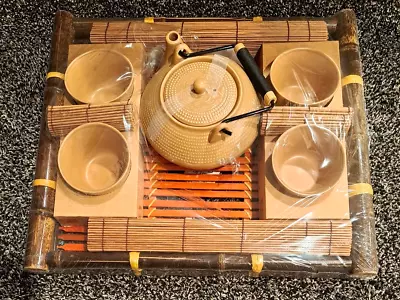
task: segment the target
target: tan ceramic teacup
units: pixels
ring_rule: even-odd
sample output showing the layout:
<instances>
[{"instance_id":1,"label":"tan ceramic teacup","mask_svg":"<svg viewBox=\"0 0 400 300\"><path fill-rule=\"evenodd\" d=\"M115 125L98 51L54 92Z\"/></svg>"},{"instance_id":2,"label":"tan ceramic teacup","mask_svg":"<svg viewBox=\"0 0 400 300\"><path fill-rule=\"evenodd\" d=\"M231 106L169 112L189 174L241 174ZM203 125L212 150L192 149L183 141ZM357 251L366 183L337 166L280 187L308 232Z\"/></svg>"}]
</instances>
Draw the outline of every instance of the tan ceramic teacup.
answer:
<instances>
[{"instance_id":1,"label":"tan ceramic teacup","mask_svg":"<svg viewBox=\"0 0 400 300\"><path fill-rule=\"evenodd\" d=\"M71 131L65 138L60 147L58 157L58 165L61 175L67 184L72 188L77 191L87 195L102 195L110 193L120 187L125 181L129 174L130 168L130 153L126 139L118 130L113 127L103 123L90 123L80 126Z\"/></svg>"},{"instance_id":2,"label":"tan ceramic teacup","mask_svg":"<svg viewBox=\"0 0 400 300\"><path fill-rule=\"evenodd\" d=\"M83 54L74 59L67 68L65 75L65 85L68 92L74 99L81 103L94 104L108 103L115 101L123 101L127 100L131 97L133 90L133 67L129 59L122 54L111 50L100 49L90 51Z\"/></svg>"},{"instance_id":3,"label":"tan ceramic teacup","mask_svg":"<svg viewBox=\"0 0 400 300\"><path fill-rule=\"evenodd\" d=\"M337 136L329 130L315 125L309 125L306 124L293 127L282 134L277 141L272 154L272 164L274 172L279 182L291 193L303 197L319 194L326 192L336 185L340 178L345 168L345 150L341 142Z\"/></svg>"},{"instance_id":4,"label":"tan ceramic teacup","mask_svg":"<svg viewBox=\"0 0 400 300\"><path fill-rule=\"evenodd\" d=\"M321 106L325 106L332 100L340 82L340 71L337 65L329 56L318 50L307 48L296 48L281 53L273 62L270 69L270 79L278 98L278 105Z\"/></svg>"}]
</instances>

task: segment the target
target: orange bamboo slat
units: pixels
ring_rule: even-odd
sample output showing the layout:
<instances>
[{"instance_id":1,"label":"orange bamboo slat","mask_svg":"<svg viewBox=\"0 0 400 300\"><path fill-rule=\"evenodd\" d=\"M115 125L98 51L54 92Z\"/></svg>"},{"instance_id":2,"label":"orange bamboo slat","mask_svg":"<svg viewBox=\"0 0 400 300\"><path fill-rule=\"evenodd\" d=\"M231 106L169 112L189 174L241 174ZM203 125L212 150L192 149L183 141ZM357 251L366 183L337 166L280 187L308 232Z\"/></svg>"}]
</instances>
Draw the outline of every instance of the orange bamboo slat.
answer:
<instances>
[{"instance_id":1,"label":"orange bamboo slat","mask_svg":"<svg viewBox=\"0 0 400 300\"><path fill-rule=\"evenodd\" d=\"M208 218L212 219L216 218L225 219L250 219L258 217L258 213L254 212L250 213L244 211L236 210L238 211L232 210L212 210L208 209L204 210L185 210L163 209L150 208L143 210L143 215L149 218Z\"/></svg>"},{"instance_id":2,"label":"orange bamboo slat","mask_svg":"<svg viewBox=\"0 0 400 300\"><path fill-rule=\"evenodd\" d=\"M215 209L249 209L249 205L245 202L239 202L235 201L231 202L215 202L199 201L177 200L161 200L156 199L152 200L144 200L143 205L149 208L171 207L172 208L192 208Z\"/></svg>"},{"instance_id":3,"label":"orange bamboo slat","mask_svg":"<svg viewBox=\"0 0 400 300\"><path fill-rule=\"evenodd\" d=\"M351 251L352 229L350 220L224 220L218 219L214 220L184 219L148 219L106 218L90 218L88 224L88 235L87 246L89 251L141 251L182 252L213 252L236 253L265 253L334 255L349 256Z\"/></svg>"},{"instance_id":4,"label":"orange bamboo slat","mask_svg":"<svg viewBox=\"0 0 400 300\"><path fill-rule=\"evenodd\" d=\"M241 42L245 43L251 53L255 54L262 42L308 41L326 41L328 37L327 25L323 20L306 21L263 21L259 22L227 20L229 21L211 22L163 22L147 23L139 21L127 22L121 22L117 21L109 22L94 22L91 30L90 37L91 43L141 43L149 48L164 44L166 34L170 31L176 31L180 33L184 40L193 51L229 44Z\"/></svg>"},{"instance_id":5,"label":"orange bamboo slat","mask_svg":"<svg viewBox=\"0 0 400 300\"><path fill-rule=\"evenodd\" d=\"M59 226L58 230L57 239L57 248L61 250L68 251L79 251L77 252L87 251L87 225L82 225L80 226Z\"/></svg>"},{"instance_id":6,"label":"orange bamboo slat","mask_svg":"<svg viewBox=\"0 0 400 300\"><path fill-rule=\"evenodd\" d=\"M180 167L167 161L150 149L144 151L145 168L143 216L150 218L214 218L233 219L249 219L258 217L258 203L253 203L258 196L257 192L258 184L253 181L252 175L253 169L251 165L252 155L250 150L246 151L242 156L238 158L236 166L225 166L214 170L198 172Z\"/></svg>"},{"instance_id":7,"label":"orange bamboo slat","mask_svg":"<svg viewBox=\"0 0 400 300\"><path fill-rule=\"evenodd\" d=\"M60 234L57 236L58 240L67 241L86 241L86 234L78 234L72 233L68 233L66 234Z\"/></svg>"},{"instance_id":8,"label":"orange bamboo slat","mask_svg":"<svg viewBox=\"0 0 400 300\"><path fill-rule=\"evenodd\" d=\"M166 189L145 189L144 194L146 195L166 197L176 197L191 200L191 198L203 197L210 198L242 198L247 199L251 198L251 194L247 192L243 191L220 191L198 190L188 190Z\"/></svg>"},{"instance_id":9,"label":"orange bamboo slat","mask_svg":"<svg viewBox=\"0 0 400 300\"><path fill-rule=\"evenodd\" d=\"M75 244L66 244L57 246L58 249L66 251L76 252L80 252L87 251L87 249L86 244L77 244L73 243Z\"/></svg>"},{"instance_id":10,"label":"orange bamboo slat","mask_svg":"<svg viewBox=\"0 0 400 300\"><path fill-rule=\"evenodd\" d=\"M237 191L244 191L257 190L259 185L255 184L250 185L243 183L232 183L210 182L193 182L171 181L155 181L151 182L146 180L144 183L145 188L170 189L185 189L208 190L214 190Z\"/></svg>"},{"instance_id":11,"label":"orange bamboo slat","mask_svg":"<svg viewBox=\"0 0 400 300\"><path fill-rule=\"evenodd\" d=\"M60 225L59 230L68 233L86 233L87 231L87 230L86 226L61 226Z\"/></svg>"}]
</instances>

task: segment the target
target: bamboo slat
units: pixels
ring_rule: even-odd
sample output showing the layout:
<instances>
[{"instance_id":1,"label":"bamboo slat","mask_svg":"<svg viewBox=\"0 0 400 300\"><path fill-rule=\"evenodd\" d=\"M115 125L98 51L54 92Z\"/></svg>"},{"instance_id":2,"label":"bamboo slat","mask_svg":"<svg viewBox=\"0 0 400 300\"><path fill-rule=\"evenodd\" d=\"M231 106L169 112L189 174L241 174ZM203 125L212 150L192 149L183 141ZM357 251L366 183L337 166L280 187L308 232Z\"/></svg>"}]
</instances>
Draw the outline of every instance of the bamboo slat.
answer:
<instances>
[{"instance_id":1,"label":"bamboo slat","mask_svg":"<svg viewBox=\"0 0 400 300\"><path fill-rule=\"evenodd\" d=\"M82 241L80 242L86 241L86 235L84 234L64 233L66 234L60 234L58 235L58 239L64 241Z\"/></svg>"},{"instance_id":2,"label":"bamboo slat","mask_svg":"<svg viewBox=\"0 0 400 300\"><path fill-rule=\"evenodd\" d=\"M78 243L72 243L70 244L66 244L57 246L57 249L65 251L74 252L82 252L87 251L86 244Z\"/></svg>"},{"instance_id":3,"label":"bamboo slat","mask_svg":"<svg viewBox=\"0 0 400 300\"><path fill-rule=\"evenodd\" d=\"M75 252L76 251L78 252L87 251L87 225L82 225L78 226L59 226L58 229L56 239L57 237L57 249L65 251Z\"/></svg>"},{"instance_id":4,"label":"bamboo slat","mask_svg":"<svg viewBox=\"0 0 400 300\"><path fill-rule=\"evenodd\" d=\"M110 125L121 131L126 131L133 130L135 115L134 106L128 101L126 102L116 102L107 104L87 105L50 106L47 109L47 122L49 131L52 136L63 136L67 134L72 130L77 127L84 124L94 122L102 122Z\"/></svg>"},{"instance_id":5,"label":"bamboo slat","mask_svg":"<svg viewBox=\"0 0 400 300\"><path fill-rule=\"evenodd\" d=\"M144 150L145 170L143 216L150 218L204 218L247 219L258 218L258 205L256 201L258 184L252 180L253 165L251 165L252 155L250 150L234 161L238 164L204 172L194 172L170 163L153 151ZM208 201L209 197L213 201Z\"/></svg>"},{"instance_id":6,"label":"bamboo slat","mask_svg":"<svg viewBox=\"0 0 400 300\"><path fill-rule=\"evenodd\" d=\"M334 255L349 256L351 249L352 226L350 221L340 220L235 220L226 221L222 220L172 219L150 219L104 218L90 218L88 224L88 231L87 246L89 251L140 251L179 252L195 252L252 253L272 253Z\"/></svg>"},{"instance_id":7,"label":"bamboo slat","mask_svg":"<svg viewBox=\"0 0 400 300\"><path fill-rule=\"evenodd\" d=\"M169 197L179 197L185 199L189 199L195 197L218 198L222 199L225 198L243 198L248 199L252 196L250 194L243 191L228 191L230 190L222 191L218 191L196 190L193 189L189 190L165 189L145 189L145 195L149 195L150 193L154 196Z\"/></svg>"},{"instance_id":8,"label":"bamboo slat","mask_svg":"<svg viewBox=\"0 0 400 300\"><path fill-rule=\"evenodd\" d=\"M345 135L351 126L353 110L348 107L340 109L333 109L322 107L289 107L285 106L283 107L275 107L272 111L263 114L261 119L260 134L274 136L281 134L290 128L302 124L319 125L338 133L338 134Z\"/></svg>"},{"instance_id":9,"label":"bamboo slat","mask_svg":"<svg viewBox=\"0 0 400 300\"><path fill-rule=\"evenodd\" d=\"M235 201L231 202L216 202L198 201L176 200L144 200L144 205L150 208L157 207L163 207L186 208L192 208L215 209L249 209L249 204L245 202L239 202Z\"/></svg>"},{"instance_id":10,"label":"bamboo slat","mask_svg":"<svg viewBox=\"0 0 400 300\"><path fill-rule=\"evenodd\" d=\"M111 22L94 22L90 32L90 39L91 43L142 43L149 48L164 44L166 34L170 31L176 31L180 33L184 40L193 51L229 44L241 42L245 43L250 52L254 55L257 51L262 42L308 41L326 41L328 38L327 24L323 21L319 20L313 21L294 21L290 20L278 21L264 21L260 22L227 20L218 22L165 22L145 23L140 21L124 22L113 21Z\"/></svg>"},{"instance_id":11,"label":"bamboo slat","mask_svg":"<svg viewBox=\"0 0 400 300\"><path fill-rule=\"evenodd\" d=\"M82 226L84 225L80 226L61 226L60 225L59 230L64 232L67 233L86 233L87 231L87 230L86 226Z\"/></svg>"},{"instance_id":12,"label":"bamboo slat","mask_svg":"<svg viewBox=\"0 0 400 300\"><path fill-rule=\"evenodd\" d=\"M143 209L143 215L149 218L198 218L217 219L215 218L224 219L253 219L258 218L258 212L252 212L248 210L213 210L209 209L197 210L191 210L187 209L183 210L171 208L172 209L157 209L154 207L150 209Z\"/></svg>"},{"instance_id":13,"label":"bamboo slat","mask_svg":"<svg viewBox=\"0 0 400 300\"><path fill-rule=\"evenodd\" d=\"M144 182L144 188L168 189L183 189L210 190L210 189L215 190L228 190L233 191L237 190L242 191L251 191L250 186L243 183L229 183L221 182L223 183L215 182L191 182L171 181L173 182L167 181L157 181L152 183L149 181ZM251 188L256 188L257 186L255 185Z\"/></svg>"}]
</instances>

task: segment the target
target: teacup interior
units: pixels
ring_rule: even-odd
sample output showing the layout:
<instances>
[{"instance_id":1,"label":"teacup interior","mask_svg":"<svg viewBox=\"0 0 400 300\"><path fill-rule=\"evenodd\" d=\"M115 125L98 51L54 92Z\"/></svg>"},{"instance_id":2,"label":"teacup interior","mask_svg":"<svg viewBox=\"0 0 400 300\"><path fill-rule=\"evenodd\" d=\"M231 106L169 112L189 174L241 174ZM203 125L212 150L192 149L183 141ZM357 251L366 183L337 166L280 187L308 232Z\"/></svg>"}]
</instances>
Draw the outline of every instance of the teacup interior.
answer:
<instances>
[{"instance_id":1,"label":"teacup interior","mask_svg":"<svg viewBox=\"0 0 400 300\"><path fill-rule=\"evenodd\" d=\"M339 139L330 131L314 125L299 125L285 132L278 140L275 146L273 157L273 165L276 175L280 181L286 188L295 193L303 195L309 195L322 193L328 190L335 185L340 178L343 171L345 156L343 147Z\"/></svg>"},{"instance_id":2,"label":"teacup interior","mask_svg":"<svg viewBox=\"0 0 400 300\"><path fill-rule=\"evenodd\" d=\"M59 162L63 177L72 187L84 192L95 193L112 187L121 177L128 166L129 162L129 152L123 137L108 127L98 126L89 126L73 132L71 136L67 136L60 150L60 157Z\"/></svg>"},{"instance_id":3,"label":"teacup interior","mask_svg":"<svg viewBox=\"0 0 400 300\"><path fill-rule=\"evenodd\" d=\"M305 49L299 48L283 54L276 59L272 65L271 70L271 80L275 89L286 99L293 103L306 105L316 103L332 97L338 87L340 77L337 66L331 59L321 52L309 49Z\"/></svg>"},{"instance_id":4,"label":"teacup interior","mask_svg":"<svg viewBox=\"0 0 400 300\"><path fill-rule=\"evenodd\" d=\"M71 96L81 102L88 103L107 103L115 100L128 89L132 80L132 70L129 61L122 55L114 51L96 50L87 53L75 59L70 65L67 70L66 77L66 86Z\"/></svg>"}]
</instances>

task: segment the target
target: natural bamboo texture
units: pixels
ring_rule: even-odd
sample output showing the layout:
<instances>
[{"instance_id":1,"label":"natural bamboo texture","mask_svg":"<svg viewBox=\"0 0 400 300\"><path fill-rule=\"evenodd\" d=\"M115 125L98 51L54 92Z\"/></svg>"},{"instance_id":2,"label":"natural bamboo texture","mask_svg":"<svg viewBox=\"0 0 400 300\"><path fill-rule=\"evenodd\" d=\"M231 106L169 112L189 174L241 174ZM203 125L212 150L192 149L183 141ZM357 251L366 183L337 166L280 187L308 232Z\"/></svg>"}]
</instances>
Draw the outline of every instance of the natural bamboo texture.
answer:
<instances>
[{"instance_id":1,"label":"natural bamboo texture","mask_svg":"<svg viewBox=\"0 0 400 300\"><path fill-rule=\"evenodd\" d=\"M44 272L49 270L47 263L47 255L53 249L55 222L53 215L54 207L55 191L51 186L35 185L32 192L32 197L24 264L24 269L31 272ZM51 77L46 80L46 87L44 91L44 100L37 157L36 161L35 180L44 180L57 181L57 155L59 144L59 139L51 137L48 133L46 124L45 113L47 105L60 105L63 98L64 81L57 77ZM48 72L54 72L64 74L66 70L68 59L68 49L73 37L73 27L72 29L73 18L71 14L64 11L56 12L49 62Z\"/></svg>"},{"instance_id":2,"label":"natural bamboo texture","mask_svg":"<svg viewBox=\"0 0 400 300\"><path fill-rule=\"evenodd\" d=\"M363 278L375 276L378 272L377 244L376 242L375 223L373 203L373 195L369 193L362 193L351 196L349 201L350 207L350 216L353 220L353 241L352 254L353 266L352 275ZM347 140L347 150L351 155L352 159L348 160L348 178L349 184L370 184L369 145L368 129L367 125L363 85L358 83L351 83L343 86L343 103L352 107L354 111L352 125ZM335 39L339 40L341 61L341 71L343 77L350 75L362 76L362 66L357 31L357 20L354 11L348 9L340 12L335 16L337 19L337 29L333 36Z\"/></svg>"},{"instance_id":3,"label":"natural bamboo texture","mask_svg":"<svg viewBox=\"0 0 400 300\"><path fill-rule=\"evenodd\" d=\"M352 114L353 110L350 108L335 109L315 107L291 107L285 106L283 107L275 106L272 111L263 114L261 119L260 134L263 135L275 136L281 134L292 127L303 124L315 125L319 125L331 130L339 135L344 136L348 131L352 122Z\"/></svg>"},{"instance_id":4,"label":"natural bamboo texture","mask_svg":"<svg viewBox=\"0 0 400 300\"><path fill-rule=\"evenodd\" d=\"M236 275L239 272L244 275L248 275L252 268L252 256L248 254L226 253L188 253L144 252L140 252L138 259L138 267L142 270L141 275L148 275L173 274L177 275L198 276L217 275L223 272L234 271ZM295 263L285 255L269 254L262 254L263 262L263 267L260 276L310 276L311 272L313 277L325 277L329 276L342 277L348 276L351 270L352 263L350 257L340 257L340 259L334 256L316 256L307 255L301 263ZM48 262L51 268L61 271L71 271L82 270L99 272L99 270L128 270L132 271L129 252L122 251L116 252L92 252L84 251L82 252L57 250L48 254Z\"/></svg>"},{"instance_id":5,"label":"natural bamboo texture","mask_svg":"<svg viewBox=\"0 0 400 300\"><path fill-rule=\"evenodd\" d=\"M63 106L48 106L47 111L47 122L49 131L52 136L63 136L67 134L75 128L86 123L97 122L102 122L112 126L121 131L128 131L133 129L135 117L134 105L128 101L126 102L117 102L106 104L73 105Z\"/></svg>"},{"instance_id":6,"label":"natural bamboo texture","mask_svg":"<svg viewBox=\"0 0 400 300\"><path fill-rule=\"evenodd\" d=\"M231 164L206 172L195 172L176 165L164 159L154 151L150 149L144 153L145 167L145 186L143 206L143 216L150 218L158 217L181 218L190 217L244 219L253 219L258 217L258 186L251 176L257 168L252 163L253 155L250 149L240 157L232 160Z\"/></svg>"},{"instance_id":7,"label":"natural bamboo texture","mask_svg":"<svg viewBox=\"0 0 400 300\"><path fill-rule=\"evenodd\" d=\"M264 253L332 255L349 256L351 248L351 222L342 220L230 220L229 222L225 220L163 219L103 218L90 218L88 224L87 246L89 251L155 251L162 252L245 253Z\"/></svg>"},{"instance_id":8,"label":"natural bamboo texture","mask_svg":"<svg viewBox=\"0 0 400 300\"><path fill-rule=\"evenodd\" d=\"M262 42L312 41L326 41L328 38L327 24L322 20L312 21L303 20L301 21L280 20L282 21L263 21L259 22L249 21L231 21L209 22L163 22L147 23L139 21L127 22L120 22L116 21L108 22L94 22L90 34L90 39L91 43L141 43L150 48L164 43L166 34L170 31L178 31L190 48L194 51L215 47L221 45L232 44L240 42L245 43L250 52L255 55Z\"/></svg>"}]
</instances>

